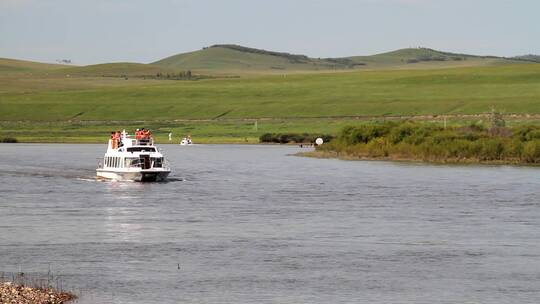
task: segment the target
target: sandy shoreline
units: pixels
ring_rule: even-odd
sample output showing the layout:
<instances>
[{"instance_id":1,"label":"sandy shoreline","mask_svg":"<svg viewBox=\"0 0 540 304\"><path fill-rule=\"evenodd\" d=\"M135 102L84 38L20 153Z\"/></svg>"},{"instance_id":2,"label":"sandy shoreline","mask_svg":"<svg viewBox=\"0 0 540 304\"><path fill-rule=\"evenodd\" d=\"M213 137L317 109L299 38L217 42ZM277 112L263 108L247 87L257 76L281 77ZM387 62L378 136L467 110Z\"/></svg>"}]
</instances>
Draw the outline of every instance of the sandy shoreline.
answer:
<instances>
[{"instance_id":1,"label":"sandy shoreline","mask_svg":"<svg viewBox=\"0 0 540 304\"><path fill-rule=\"evenodd\" d=\"M66 303L76 298L76 296L72 294L51 289L46 289L36 288L15 284L11 282L0 283L0 303L33 304L59 304Z\"/></svg>"}]
</instances>

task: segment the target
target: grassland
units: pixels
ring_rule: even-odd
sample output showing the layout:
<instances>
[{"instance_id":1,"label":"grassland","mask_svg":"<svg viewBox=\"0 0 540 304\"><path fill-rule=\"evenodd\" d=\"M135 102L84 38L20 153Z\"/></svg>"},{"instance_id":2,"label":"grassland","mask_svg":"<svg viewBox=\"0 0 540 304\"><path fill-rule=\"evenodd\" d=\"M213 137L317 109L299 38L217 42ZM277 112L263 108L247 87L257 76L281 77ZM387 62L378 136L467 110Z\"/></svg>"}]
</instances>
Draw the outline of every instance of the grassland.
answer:
<instances>
[{"instance_id":1,"label":"grassland","mask_svg":"<svg viewBox=\"0 0 540 304\"><path fill-rule=\"evenodd\" d=\"M190 132L198 142L256 142L260 134L285 132L335 134L344 126L370 120L404 116L441 121L441 114L457 120L480 120L474 115L488 112L493 107L522 119L527 115L540 114L540 64L503 64L473 67L405 70L347 71L272 75L252 74L241 74L239 78L224 78L197 80L158 80L139 76L160 71L163 67L125 63L82 67L48 66L28 66L16 72L0 72L0 137L15 137L21 141L84 142L102 141L112 129L132 129L143 126L154 128L159 140L164 141L171 130L176 137Z\"/></svg>"},{"instance_id":2,"label":"grassland","mask_svg":"<svg viewBox=\"0 0 540 304\"><path fill-rule=\"evenodd\" d=\"M13 84L3 80L0 89L0 121L65 121L74 119L92 121L126 121L191 119L195 120L230 119L299 118L450 114L473 114L487 112L493 106L506 112L522 114L540 113L540 64L525 65L434 70L394 71L379 71L344 73L249 77L234 79L220 79L193 81L115 80L100 78L72 79L68 81L52 79L12 79ZM60 85L48 90L47 81ZM34 80L46 83L41 87L32 85ZM24 80L29 82L18 86Z\"/></svg>"}]
</instances>

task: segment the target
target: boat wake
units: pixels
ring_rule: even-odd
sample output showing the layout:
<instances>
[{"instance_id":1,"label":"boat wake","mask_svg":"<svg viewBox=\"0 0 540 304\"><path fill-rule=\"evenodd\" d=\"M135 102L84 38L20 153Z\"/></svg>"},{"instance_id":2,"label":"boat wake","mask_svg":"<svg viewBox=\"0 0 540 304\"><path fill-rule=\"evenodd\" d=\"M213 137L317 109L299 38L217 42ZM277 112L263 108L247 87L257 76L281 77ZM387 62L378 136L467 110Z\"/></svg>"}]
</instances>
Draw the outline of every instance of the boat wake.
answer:
<instances>
[{"instance_id":1,"label":"boat wake","mask_svg":"<svg viewBox=\"0 0 540 304\"><path fill-rule=\"evenodd\" d=\"M114 183L120 182L123 183L146 183L144 182L137 181L131 180L120 180L108 179L96 177L77 177L76 179L81 181L92 182ZM182 178L178 178L170 177L166 179L168 180L163 181L153 182L151 183L164 184L174 182L181 182L186 180Z\"/></svg>"}]
</instances>

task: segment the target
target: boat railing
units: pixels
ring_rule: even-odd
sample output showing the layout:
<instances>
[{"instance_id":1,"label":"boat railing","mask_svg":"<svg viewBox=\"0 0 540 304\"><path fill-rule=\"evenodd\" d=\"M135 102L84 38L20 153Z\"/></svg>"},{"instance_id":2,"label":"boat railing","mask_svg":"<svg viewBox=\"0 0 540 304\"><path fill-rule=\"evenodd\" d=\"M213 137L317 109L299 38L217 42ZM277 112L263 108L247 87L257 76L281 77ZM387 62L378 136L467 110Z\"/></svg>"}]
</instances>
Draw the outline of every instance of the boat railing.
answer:
<instances>
[{"instance_id":1,"label":"boat railing","mask_svg":"<svg viewBox=\"0 0 540 304\"><path fill-rule=\"evenodd\" d=\"M154 144L154 139L152 138L145 138L141 139L131 138L123 138L122 141L123 146L153 146Z\"/></svg>"}]
</instances>

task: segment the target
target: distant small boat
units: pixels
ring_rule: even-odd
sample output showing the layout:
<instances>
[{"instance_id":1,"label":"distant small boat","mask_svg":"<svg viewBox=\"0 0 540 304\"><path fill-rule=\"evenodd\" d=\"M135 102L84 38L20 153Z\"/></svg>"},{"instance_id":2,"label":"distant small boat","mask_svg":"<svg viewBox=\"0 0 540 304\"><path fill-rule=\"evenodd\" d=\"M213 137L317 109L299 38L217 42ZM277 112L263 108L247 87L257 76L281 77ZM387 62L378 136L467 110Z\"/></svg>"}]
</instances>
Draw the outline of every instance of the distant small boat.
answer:
<instances>
[{"instance_id":1,"label":"distant small boat","mask_svg":"<svg viewBox=\"0 0 540 304\"><path fill-rule=\"evenodd\" d=\"M193 144L192 140L190 136L186 136L188 137L185 137L181 140L180 145L184 146L191 145Z\"/></svg>"},{"instance_id":2,"label":"distant small boat","mask_svg":"<svg viewBox=\"0 0 540 304\"><path fill-rule=\"evenodd\" d=\"M166 180L171 171L167 164L163 155L154 144L152 138L142 139L132 139L124 130L121 134L119 142L117 143L110 139L108 144L108 148L103 159L99 164L96 170L97 177L107 179L149 182Z\"/></svg>"}]
</instances>

